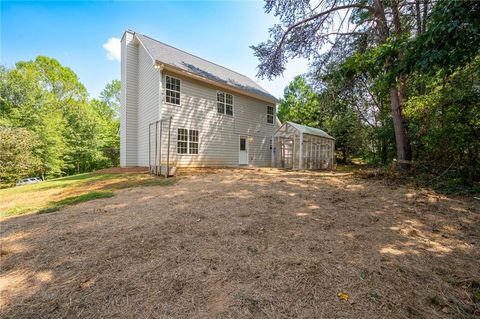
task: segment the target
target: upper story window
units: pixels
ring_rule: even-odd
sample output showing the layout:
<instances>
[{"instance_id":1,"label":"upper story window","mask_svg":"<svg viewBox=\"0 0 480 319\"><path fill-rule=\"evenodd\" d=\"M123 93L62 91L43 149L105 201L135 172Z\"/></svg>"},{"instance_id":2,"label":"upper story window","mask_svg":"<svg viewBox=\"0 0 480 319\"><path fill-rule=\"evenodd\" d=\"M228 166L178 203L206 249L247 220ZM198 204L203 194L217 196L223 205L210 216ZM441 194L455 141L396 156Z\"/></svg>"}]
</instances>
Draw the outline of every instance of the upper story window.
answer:
<instances>
[{"instance_id":1,"label":"upper story window","mask_svg":"<svg viewBox=\"0 0 480 319\"><path fill-rule=\"evenodd\" d=\"M217 92L217 112L222 114L233 115L233 95L228 93L222 92Z\"/></svg>"},{"instance_id":2,"label":"upper story window","mask_svg":"<svg viewBox=\"0 0 480 319\"><path fill-rule=\"evenodd\" d=\"M274 122L274 110L273 106L267 106L267 123L273 124Z\"/></svg>"},{"instance_id":3,"label":"upper story window","mask_svg":"<svg viewBox=\"0 0 480 319\"><path fill-rule=\"evenodd\" d=\"M177 138L177 154L198 154L199 144L199 130L191 130L187 129L179 128Z\"/></svg>"},{"instance_id":4,"label":"upper story window","mask_svg":"<svg viewBox=\"0 0 480 319\"><path fill-rule=\"evenodd\" d=\"M166 76L166 87L165 94L166 92L165 102L173 104L180 105L180 81L179 79L168 76Z\"/></svg>"}]
</instances>

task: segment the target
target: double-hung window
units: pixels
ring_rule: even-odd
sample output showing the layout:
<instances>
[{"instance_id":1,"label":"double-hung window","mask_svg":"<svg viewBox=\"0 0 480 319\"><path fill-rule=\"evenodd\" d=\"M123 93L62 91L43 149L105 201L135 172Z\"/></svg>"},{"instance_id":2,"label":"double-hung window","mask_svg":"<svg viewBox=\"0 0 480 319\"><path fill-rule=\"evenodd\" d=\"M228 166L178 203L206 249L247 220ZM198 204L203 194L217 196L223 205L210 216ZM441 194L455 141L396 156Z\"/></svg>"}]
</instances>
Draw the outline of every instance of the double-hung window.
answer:
<instances>
[{"instance_id":1,"label":"double-hung window","mask_svg":"<svg viewBox=\"0 0 480 319\"><path fill-rule=\"evenodd\" d=\"M165 97L165 101L168 103L173 104L180 105L180 81L179 79L168 76L166 76Z\"/></svg>"},{"instance_id":2,"label":"double-hung window","mask_svg":"<svg viewBox=\"0 0 480 319\"><path fill-rule=\"evenodd\" d=\"M228 93L222 92L217 92L217 112L222 114L233 115L233 95Z\"/></svg>"},{"instance_id":3,"label":"double-hung window","mask_svg":"<svg viewBox=\"0 0 480 319\"><path fill-rule=\"evenodd\" d=\"M267 106L267 123L272 124L274 123L274 110L273 106Z\"/></svg>"},{"instance_id":4,"label":"double-hung window","mask_svg":"<svg viewBox=\"0 0 480 319\"><path fill-rule=\"evenodd\" d=\"M187 129L179 128L177 138L177 154L198 154L199 146L199 130L191 130Z\"/></svg>"},{"instance_id":5,"label":"double-hung window","mask_svg":"<svg viewBox=\"0 0 480 319\"><path fill-rule=\"evenodd\" d=\"M178 130L177 145L177 153L180 154L187 154L188 152L188 130L179 128Z\"/></svg>"},{"instance_id":6,"label":"double-hung window","mask_svg":"<svg viewBox=\"0 0 480 319\"><path fill-rule=\"evenodd\" d=\"M197 130L189 130L189 145L188 150L189 148L189 154L198 154L199 145L199 131Z\"/></svg>"}]
</instances>

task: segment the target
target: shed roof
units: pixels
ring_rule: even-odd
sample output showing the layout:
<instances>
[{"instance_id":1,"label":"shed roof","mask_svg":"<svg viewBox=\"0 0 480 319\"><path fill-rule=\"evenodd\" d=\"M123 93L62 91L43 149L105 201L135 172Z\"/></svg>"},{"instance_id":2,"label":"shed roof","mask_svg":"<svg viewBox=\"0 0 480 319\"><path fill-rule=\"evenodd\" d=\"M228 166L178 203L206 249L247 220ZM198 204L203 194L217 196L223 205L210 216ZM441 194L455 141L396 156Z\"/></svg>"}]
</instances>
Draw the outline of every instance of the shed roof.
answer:
<instances>
[{"instance_id":1,"label":"shed roof","mask_svg":"<svg viewBox=\"0 0 480 319\"><path fill-rule=\"evenodd\" d=\"M322 137L330 139L334 139L334 138L322 130L320 129L307 126L291 122L287 121L286 123L290 125L300 132L301 133L313 135Z\"/></svg>"},{"instance_id":2,"label":"shed roof","mask_svg":"<svg viewBox=\"0 0 480 319\"><path fill-rule=\"evenodd\" d=\"M197 75L207 79L245 91L276 103L277 99L254 81L246 76L219 65L196 56L136 32L135 34L155 61L163 63Z\"/></svg>"}]
</instances>

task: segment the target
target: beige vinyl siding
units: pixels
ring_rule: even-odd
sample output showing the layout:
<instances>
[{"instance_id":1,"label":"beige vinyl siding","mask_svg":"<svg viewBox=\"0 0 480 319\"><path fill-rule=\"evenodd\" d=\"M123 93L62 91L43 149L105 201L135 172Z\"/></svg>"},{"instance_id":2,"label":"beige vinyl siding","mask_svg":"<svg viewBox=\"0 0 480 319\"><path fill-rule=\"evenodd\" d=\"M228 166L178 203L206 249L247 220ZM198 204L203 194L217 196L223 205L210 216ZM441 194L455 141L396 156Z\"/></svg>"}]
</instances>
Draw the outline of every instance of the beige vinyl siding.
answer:
<instances>
[{"instance_id":1,"label":"beige vinyl siding","mask_svg":"<svg viewBox=\"0 0 480 319\"><path fill-rule=\"evenodd\" d=\"M254 139L249 145L249 161L252 166L271 166L270 138L274 133L276 126L268 123L266 117L267 112L266 103L249 97L222 90L210 85L168 72L166 74L181 79L181 105L173 105L163 102L162 119L167 120L172 115L171 144L170 152L172 161L176 162L178 166L238 166L239 160L239 135L249 136ZM193 129L199 131L199 154L177 154L177 128ZM233 116L217 113L216 96L218 90L233 94L234 98ZM162 153L166 155L166 134L162 142ZM163 85L163 93L165 89Z\"/></svg>"},{"instance_id":2,"label":"beige vinyl siding","mask_svg":"<svg viewBox=\"0 0 480 319\"><path fill-rule=\"evenodd\" d=\"M149 124L161 118L163 121L161 146L161 161L165 163L167 156L168 118L172 117L170 148L170 161L180 166L239 166L239 136L247 136L249 155L249 164L253 166L271 166L270 138L275 133L276 125L267 123L267 107L268 103L181 75L155 69L153 60L142 44L128 30L122 39L121 81L122 85L120 114L121 120L120 130L121 144L121 166L149 166ZM177 154L177 140L178 128L197 130L199 135L198 154ZM166 104L165 97L164 76L163 72L181 80L181 105ZM217 91L233 94L233 116L217 112ZM152 126L152 143L151 164L155 158L155 126Z\"/></svg>"},{"instance_id":3,"label":"beige vinyl siding","mask_svg":"<svg viewBox=\"0 0 480 319\"><path fill-rule=\"evenodd\" d=\"M160 71L153 67L154 62L142 45L139 45L138 64L138 139L137 143L138 147L137 156L137 166L148 166L149 163L148 158L149 154L148 145L149 140L148 136L149 130L149 124L158 120L160 116L159 93L159 87Z\"/></svg>"},{"instance_id":4,"label":"beige vinyl siding","mask_svg":"<svg viewBox=\"0 0 480 319\"><path fill-rule=\"evenodd\" d=\"M236 100L236 105L237 113L235 117L235 132L238 135L247 135L253 138L253 140L249 145L249 161L252 166L271 166L271 159L270 140L276 129L275 125L267 123L267 103L244 96L238 96Z\"/></svg>"},{"instance_id":5,"label":"beige vinyl siding","mask_svg":"<svg viewBox=\"0 0 480 319\"><path fill-rule=\"evenodd\" d=\"M120 121L120 158L121 166L137 166L137 127L138 111L137 104L138 92L137 88L138 82L138 46L135 42L133 34L127 31L122 39L121 48L121 98Z\"/></svg>"}]
</instances>

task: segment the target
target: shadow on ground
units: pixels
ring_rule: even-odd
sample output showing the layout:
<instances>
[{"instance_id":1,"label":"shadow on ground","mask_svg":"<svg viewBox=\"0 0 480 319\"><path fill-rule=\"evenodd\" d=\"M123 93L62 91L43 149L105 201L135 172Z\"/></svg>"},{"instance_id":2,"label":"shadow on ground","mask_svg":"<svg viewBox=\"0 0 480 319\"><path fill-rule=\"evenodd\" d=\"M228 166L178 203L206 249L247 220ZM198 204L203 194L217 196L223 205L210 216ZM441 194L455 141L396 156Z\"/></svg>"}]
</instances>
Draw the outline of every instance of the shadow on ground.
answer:
<instances>
[{"instance_id":1,"label":"shadow on ground","mask_svg":"<svg viewBox=\"0 0 480 319\"><path fill-rule=\"evenodd\" d=\"M2 221L1 316L7 318L62 318L66 317L143 318L388 318L474 318L480 315L480 251L480 209L478 204L467 199L443 197L424 190L416 190L357 179L348 174L308 172L304 173L266 169L254 170L220 170L183 178L171 187L139 187L117 191L114 197L65 208L53 214L12 217ZM347 301L337 298L340 291L348 295Z\"/></svg>"}]
</instances>

